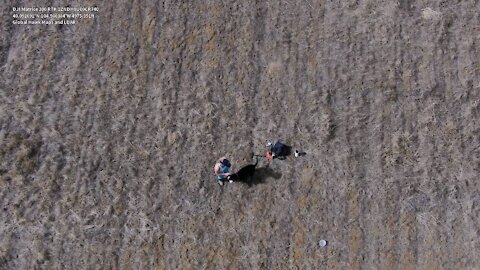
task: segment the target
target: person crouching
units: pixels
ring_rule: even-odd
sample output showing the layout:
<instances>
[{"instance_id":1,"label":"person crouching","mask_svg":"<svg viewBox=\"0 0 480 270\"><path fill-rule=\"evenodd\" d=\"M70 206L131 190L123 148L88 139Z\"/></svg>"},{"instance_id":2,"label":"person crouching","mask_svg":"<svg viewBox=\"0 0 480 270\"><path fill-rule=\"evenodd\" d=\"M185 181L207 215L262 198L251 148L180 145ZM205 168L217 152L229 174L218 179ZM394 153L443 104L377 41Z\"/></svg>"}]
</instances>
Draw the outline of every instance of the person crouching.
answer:
<instances>
[{"instance_id":1,"label":"person crouching","mask_svg":"<svg viewBox=\"0 0 480 270\"><path fill-rule=\"evenodd\" d=\"M217 162L214 167L214 172L216 176L217 182L218 184L222 186L227 179L228 176L232 174L228 172L230 171L231 165L230 161L225 157L221 157Z\"/></svg>"}]
</instances>

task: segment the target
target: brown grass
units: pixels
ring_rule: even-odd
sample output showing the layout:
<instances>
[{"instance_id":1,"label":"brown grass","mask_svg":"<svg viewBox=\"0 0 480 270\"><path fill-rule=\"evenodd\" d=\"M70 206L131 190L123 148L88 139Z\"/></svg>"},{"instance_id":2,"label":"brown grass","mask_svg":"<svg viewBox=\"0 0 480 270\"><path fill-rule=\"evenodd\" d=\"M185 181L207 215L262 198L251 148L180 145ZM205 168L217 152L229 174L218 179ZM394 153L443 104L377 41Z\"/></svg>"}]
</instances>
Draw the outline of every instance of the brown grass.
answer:
<instances>
[{"instance_id":1,"label":"brown grass","mask_svg":"<svg viewBox=\"0 0 480 270\"><path fill-rule=\"evenodd\" d=\"M11 25L11 3L2 8L0 48L0 268L5 269L454 269L479 269L479 154L480 68L478 0L424 4L420 1L239 1L202 3L198 1L146 1L73 1L70 5L99 5L98 19L63 27ZM278 139L307 153L303 158L272 161L269 168L278 176L265 176L262 183L250 187L237 183L218 186L211 173L215 160L227 154L236 169L252 162L251 153L264 154L266 141ZM330 243L325 249L318 246L320 238ZM260 160L259 169L266 166L265 159Z\"/></svg>"}]
</instances>

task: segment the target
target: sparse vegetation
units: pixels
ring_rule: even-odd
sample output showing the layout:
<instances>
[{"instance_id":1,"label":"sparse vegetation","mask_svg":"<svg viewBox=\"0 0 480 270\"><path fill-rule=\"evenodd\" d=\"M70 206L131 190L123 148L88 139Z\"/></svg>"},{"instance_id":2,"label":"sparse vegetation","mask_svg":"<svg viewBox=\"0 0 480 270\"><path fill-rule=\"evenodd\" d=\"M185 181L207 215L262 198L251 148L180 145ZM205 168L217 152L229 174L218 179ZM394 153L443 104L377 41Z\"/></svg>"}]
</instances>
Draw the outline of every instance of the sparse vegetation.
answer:
<instances>
[{"instance_id":1,"label":"sparse vegetation","mask_svg":"<svg viewBox=\"0 0 480 270\"><path fill-rule=\"evenodd\" d=\"M97 1L100 11L93 21L60 27L11 25L11 1L2 7L0 44L0 269L453 269L476 269L480 267L480 181L480 137L479 0L440 1L427 6L421 1L375 1L371 0L329 1L122 1ZM251 187L237 183L218 187L213 176L214 160L226 154L237 169L251 162L250 153L264 154L266 140L277 139L306 152L305 156L274 161L267 170L264 159L258 165L262 182ZM325 248L317 246L320 239L329 241Z\"/></svg>"}]
</instances>

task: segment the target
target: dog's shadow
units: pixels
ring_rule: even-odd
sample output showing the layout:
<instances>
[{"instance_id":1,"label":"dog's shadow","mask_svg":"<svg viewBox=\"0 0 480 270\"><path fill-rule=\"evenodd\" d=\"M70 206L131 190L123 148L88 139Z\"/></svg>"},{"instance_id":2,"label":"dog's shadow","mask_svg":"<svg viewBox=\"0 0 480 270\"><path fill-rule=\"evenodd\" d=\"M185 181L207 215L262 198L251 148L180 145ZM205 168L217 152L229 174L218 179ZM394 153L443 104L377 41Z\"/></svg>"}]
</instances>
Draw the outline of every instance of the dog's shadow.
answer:
<instances>
[{"instance_id":1,"label":"dog's shadow","mask_svg":"<svg viewBox=\"0 0 480 270\"><path fill-rule=\"evenodd\" d=\"M277 172L267 166L268 167L261 167L256 169L252 177L245 179L238 180L238 182L241 182L246 184L250 187L254 186L255 185L261 184L266 182L266 179L271 178L278 179L282 177L282 174L279 172Z\"/></svg>"}]
</instances>

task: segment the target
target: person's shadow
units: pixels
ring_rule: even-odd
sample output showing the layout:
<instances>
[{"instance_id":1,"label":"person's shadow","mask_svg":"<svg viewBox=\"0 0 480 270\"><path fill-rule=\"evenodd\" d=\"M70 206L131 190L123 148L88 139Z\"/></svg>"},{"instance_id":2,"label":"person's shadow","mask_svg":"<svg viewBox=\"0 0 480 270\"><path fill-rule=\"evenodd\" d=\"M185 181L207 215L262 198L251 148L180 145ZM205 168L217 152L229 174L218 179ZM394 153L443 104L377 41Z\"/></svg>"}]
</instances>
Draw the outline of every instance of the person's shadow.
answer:
<instances>
[{"instance_id":1,"label":"person's shadow","mask_svg":"<svg viewBox=\"0 0 480 270\"><path fill-rule=\"evenodd\" d=\"M253 176L247 179L239 179L238 182L241 182L247 184L250 188L254 185L256 185L261 184L266 182L266 179L271 178L277 179L281 178L282 174L279 172L277 172L267 166L268 167L262 167L255 169Z\"/></svg>"}]
</instances>

